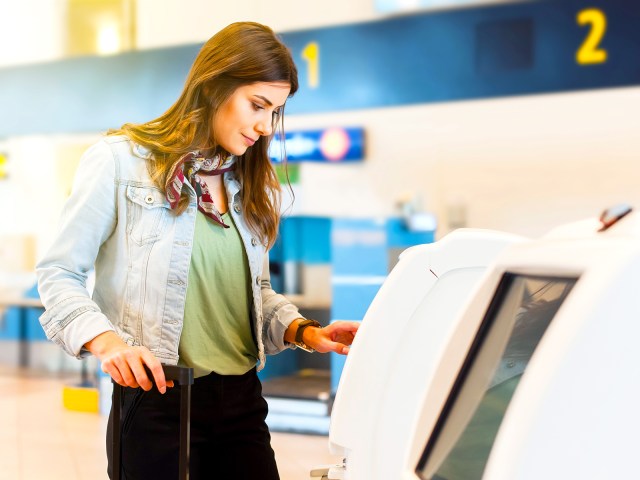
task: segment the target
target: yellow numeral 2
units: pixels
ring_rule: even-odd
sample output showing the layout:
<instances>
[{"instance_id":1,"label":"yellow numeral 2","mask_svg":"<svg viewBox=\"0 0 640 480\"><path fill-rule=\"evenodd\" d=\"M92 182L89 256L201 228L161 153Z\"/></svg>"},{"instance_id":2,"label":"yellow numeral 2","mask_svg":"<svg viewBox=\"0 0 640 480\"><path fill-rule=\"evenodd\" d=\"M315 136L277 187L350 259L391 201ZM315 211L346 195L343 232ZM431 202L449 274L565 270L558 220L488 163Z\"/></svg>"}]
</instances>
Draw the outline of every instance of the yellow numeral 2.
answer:
<instances>
[{"instance_id":1,"label":"yellow numeral 2","mask_svg":"<svg viewBox=\"0 0 640 480\"><path fill-rule=\"evenodd\" d=\"M607 51L598 47L606 31L607 25L607 20L605 15L600 9L586 9L579 12L577 16L577 23L582 26L587 24L591 24L591 29L587 37L576 54L576 62L581 65L603 63L607 61Z\"/></svg>"},{"instance_id":2,"label":"yellow numeral 2","mask_svg":"<svg viewBox=\"0 0 640 480\"><path fill-rule=\"evenodd\" d=\"M317 88L319 85L319 45L315 42L311 42L305 46L302 52L302 58L307 61L308 81L310 89Z\"/></svg>"}]
</instances>

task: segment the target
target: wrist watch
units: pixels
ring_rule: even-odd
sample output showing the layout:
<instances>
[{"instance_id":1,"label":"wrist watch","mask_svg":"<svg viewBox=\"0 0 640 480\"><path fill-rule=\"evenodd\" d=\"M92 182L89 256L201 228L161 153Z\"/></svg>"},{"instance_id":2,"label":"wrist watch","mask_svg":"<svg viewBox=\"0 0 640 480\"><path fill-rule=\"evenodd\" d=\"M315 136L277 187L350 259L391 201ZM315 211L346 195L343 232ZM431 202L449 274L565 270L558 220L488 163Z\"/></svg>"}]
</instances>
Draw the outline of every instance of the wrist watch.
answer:
<instances>
[{"instance_id":1,"label":"wrist watch","mask_svg":"<svg viewBox=\"0 0 640 480\"><path fill-rule=\"evenodd\" d=\"M311 326L314 327L322 328L321 324L315 320L306 319L298 323L298 326L295 337L295 345L300 348L310 353L314 352L314 349L305 344L303 340L303 333L306 328Z\"/></svg>"}]
</instances>

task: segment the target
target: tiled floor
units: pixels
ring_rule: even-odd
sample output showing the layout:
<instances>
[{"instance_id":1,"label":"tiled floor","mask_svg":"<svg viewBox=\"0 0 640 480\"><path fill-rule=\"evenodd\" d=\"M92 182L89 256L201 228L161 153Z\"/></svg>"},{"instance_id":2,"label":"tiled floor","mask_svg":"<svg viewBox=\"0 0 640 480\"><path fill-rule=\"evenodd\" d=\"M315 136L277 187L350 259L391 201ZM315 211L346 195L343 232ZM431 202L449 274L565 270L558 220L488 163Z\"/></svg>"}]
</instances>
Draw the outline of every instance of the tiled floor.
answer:
<instances>
[{"instance_id":1,"label":"tiled floor","mask_svg":"<svg viewBox=\"0 0 640 480\"><path fill-rule=\"evenodd\" d=\"M106 418L94 414L66 411L62 405L62 387L67 381L73 383L77 378L66 378L39 375L26 371L19 372L0 367L0 480L96 480L107 479L104 440ZM274 433L272 444L276 454L282 480L293 480L308 479L310 468L316 465L334 463L337 459L328 454L327 437Z\"/></svg>"}]
</instances>

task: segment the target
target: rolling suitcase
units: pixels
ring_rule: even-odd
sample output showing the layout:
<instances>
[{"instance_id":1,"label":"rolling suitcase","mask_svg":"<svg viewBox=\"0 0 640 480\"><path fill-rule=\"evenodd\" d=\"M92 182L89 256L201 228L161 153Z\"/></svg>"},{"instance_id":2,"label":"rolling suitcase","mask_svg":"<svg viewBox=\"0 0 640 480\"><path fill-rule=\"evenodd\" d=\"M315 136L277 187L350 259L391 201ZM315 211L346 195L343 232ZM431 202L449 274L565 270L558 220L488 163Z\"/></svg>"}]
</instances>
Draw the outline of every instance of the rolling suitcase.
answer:
<instances>
[{"instance_id":1,"label":"rolling suitcase","mask_svg":"<svg viewBox=\"0 0 640 480\"><path fill-rule=\"evenodd\" d=\"M190 436L190 421L191 387L194 381L193 369L185 367L167 365L163 365L163 369L167 380L172 380L181 386L180 419L180 446L179 469L179 478L185 480L189 478ZM113 480L121 480L121 410L123 394L123 387L113 381L113 443L112 447L113 467Z\"/></svg>"}]
</instances>

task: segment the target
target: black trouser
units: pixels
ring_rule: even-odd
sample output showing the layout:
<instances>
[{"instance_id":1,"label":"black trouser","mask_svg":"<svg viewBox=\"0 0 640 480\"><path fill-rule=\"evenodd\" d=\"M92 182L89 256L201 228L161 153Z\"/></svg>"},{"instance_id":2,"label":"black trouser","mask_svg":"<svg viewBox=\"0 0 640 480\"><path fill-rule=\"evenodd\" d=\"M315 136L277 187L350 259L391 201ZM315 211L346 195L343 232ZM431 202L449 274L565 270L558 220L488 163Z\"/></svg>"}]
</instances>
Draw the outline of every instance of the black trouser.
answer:
<instances>
[{"instance_id":1,"label":"black trouser","mask_svg":"<svg viewBox=\"0 0 640 480\"><path fill-rule=\"evenodd\" d=\"M197 379L192 387L190 479L195 480L236 479L241 480L248 479L275 480L279 479L274 453L270 445L270 435L265 422L268 407L261 393L261 385L254 369L243 375L224 376L213 373ZM126 388L123 397L122 422L122 478L129 480L174 480L178 478L180 412L180 386L175 386L162 395L154 388L148 392L138 389ZM112 414L110 414L107 439L108 473L112 478Z\"/></svg>"}]
</instances>

